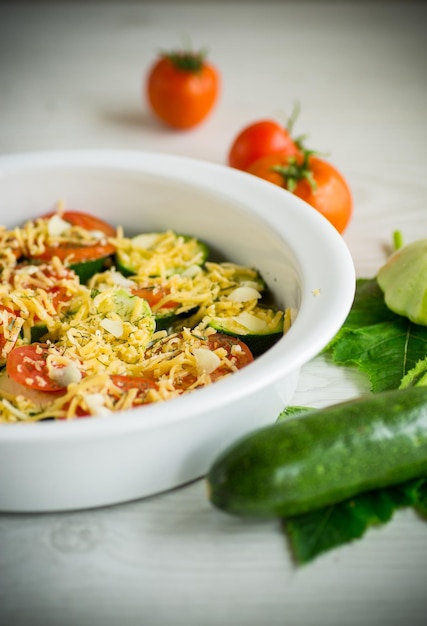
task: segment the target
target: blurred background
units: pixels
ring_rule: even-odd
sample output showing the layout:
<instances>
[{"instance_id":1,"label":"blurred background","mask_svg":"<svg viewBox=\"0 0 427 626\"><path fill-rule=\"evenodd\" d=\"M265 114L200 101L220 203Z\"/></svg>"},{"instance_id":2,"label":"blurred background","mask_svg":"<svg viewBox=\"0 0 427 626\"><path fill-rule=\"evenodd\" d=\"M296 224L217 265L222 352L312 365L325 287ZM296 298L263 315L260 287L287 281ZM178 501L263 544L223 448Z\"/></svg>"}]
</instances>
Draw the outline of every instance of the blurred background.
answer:
<instances>
[{"instance_id":1,"label":"blurred background","mask_svg":"<svg viewBox=\"0 0 427 626\"><path fill-rule=\"evenodd\" d=\"M188 154L222 162L233 135L242 125L261 116L276 116L285 119L298 99L302 109L296 132L309 134L309 145L332 156L345 169L349 167L355 152L374 168L377 158L386 158L401 171L411 160L414 144L425 145L426 53L425 21L419 18L421 3L386 3L380 0L367 2L290 0L262 2L242 0L221 1L137 0L131 1L19 2L2 3L0 10L0 152L31 149L83 147L126 147ZM208 48L210 60L222 71L222 95L213 115L201 126L188 133L174 133L153 121L142 96L144 75L160 50L182 47L190 42L195 49ZM383 133L395 135L395 151L384 154L381 143ZM411 111L411 129L403 136L396 132L399 120ZM268 38L256 36L268 27ZM363 130L368 122L371 130L369 138ZM364 111L369 110L371 118L366 120ZM427 18L426 8L420 12Z\"/></svg>"}]
</instances>

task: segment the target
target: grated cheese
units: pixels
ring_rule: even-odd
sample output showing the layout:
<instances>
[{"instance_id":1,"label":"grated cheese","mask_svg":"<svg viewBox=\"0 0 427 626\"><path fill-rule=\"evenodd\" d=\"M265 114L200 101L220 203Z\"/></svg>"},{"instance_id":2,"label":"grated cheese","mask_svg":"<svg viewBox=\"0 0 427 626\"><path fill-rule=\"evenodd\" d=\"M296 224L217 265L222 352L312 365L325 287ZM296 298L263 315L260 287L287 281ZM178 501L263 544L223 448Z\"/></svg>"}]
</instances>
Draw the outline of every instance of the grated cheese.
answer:
<instances>
[{"instance_id":1,"label":"grated cheese","mask_svg":"<svg viewBox=\"0 0 427 626\"><path fill-rule=\"evenodd\" d=\"M21 258L36 259L49 247L96 245L108 239L103 232L75 226L63 219L64 204L60 202L53 216L27 221L23 226L9 230L0 226L0 366L4 365L14 346L31 344L35 329L45 343L38 349L45 361L25 359L17 369L24 375L30 365L41 389L47 387L49 378L64 389L58 393L37 391L15 381L12 395L6 379L0 372L0 422L36 421L48 418L69 420L85 414L105 416L146 403L165 401L206 385L237 370L236 359L244 353L238 343L228 350L210 348L209 340L217 331L210 326L214 319L229 319L252 331L274 327L285 316L286 329L292 324L294 312L258 308L265 285L256 270L229 262L217 263L204 260L204 248L195 238L185 237L174 232L144 233L132 238L125 237L121 227L117 228L116 236L107 240L115 246L121 265L135 268L132 276L126 276L115 266L106 267L83 285L69 265L71 258L62 261L55 256L48 262L29 261L21 262ZM167 331L156 328L156 315L168 315L175 315L173 327ZM147 386L121 387L116 378L134 376L147 381ZM152 295L152 305L143 297L140 293Z\"/></svg>"}]
</instances>

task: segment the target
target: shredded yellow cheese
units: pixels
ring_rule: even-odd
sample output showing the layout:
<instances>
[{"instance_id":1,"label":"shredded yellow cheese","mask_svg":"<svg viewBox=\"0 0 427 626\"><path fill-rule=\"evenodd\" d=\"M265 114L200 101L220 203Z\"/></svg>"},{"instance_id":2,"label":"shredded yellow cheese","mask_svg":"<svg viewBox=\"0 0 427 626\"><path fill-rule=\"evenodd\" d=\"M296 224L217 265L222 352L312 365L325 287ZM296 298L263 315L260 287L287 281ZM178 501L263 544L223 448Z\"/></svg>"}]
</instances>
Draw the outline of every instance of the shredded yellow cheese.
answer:
<instances>
[{"instance_id":1,"label":"shredded yellow cheese","mask_svg":"<svg viewBox=\"0 0 427 626\"><path fill-rule=\"evenodd\" d=\"M38 218L13 229L0 228L0 421L13 423L49 419L74 419L80 416L101 416L148 403L165 401L206 385L237 370L244 351L240 344L213 349L209 339L217 332L212 326L215 320L232 320L243 335L252 329L275 330L281 323L285 332L292 322L291 311L259 306L265 286L257 270L228 262L216 263L205 260L206 248L197 239L177 234L171 230L161 233L145 233L132 238L126 238L119 226L113 239L103 233L73 225L66 221L64 203L59 203L55 214L48 218ZM109 263L84 284L70 265L73 259L54 256L47 262L37 259L49 248L94 246L108 240L116 252L117 267ZM29 345L35 341L42 342L37 350L43 358L39 361L26 357L16 369L22 380L13 380L3 369L14 347ZM170 329L158 328L159 320L173 318ZM45 391L55 382L57 392ZM32 388L32 379L37 381L38 389ZM129 385L129 376L135 383Z\"/></svg>"}]
</instances>

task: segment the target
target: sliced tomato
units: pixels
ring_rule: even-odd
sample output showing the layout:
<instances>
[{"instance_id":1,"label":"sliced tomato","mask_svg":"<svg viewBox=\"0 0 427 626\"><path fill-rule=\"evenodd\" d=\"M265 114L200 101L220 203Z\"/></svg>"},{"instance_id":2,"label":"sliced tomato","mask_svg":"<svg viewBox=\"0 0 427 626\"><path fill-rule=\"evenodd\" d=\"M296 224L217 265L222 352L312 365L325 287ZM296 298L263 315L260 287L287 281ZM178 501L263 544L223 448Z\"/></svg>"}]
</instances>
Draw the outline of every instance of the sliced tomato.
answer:
<instances>
[{"instance_id":1,"label":"sliced tomato","mask_svg":"<svg viewBox=\"0 0 427 626\"><path fill-rule=\"evenodd\" d=\"M22 385L15 380L12 379L4 369L0 374L0 395L13 403L17 396L22 396L31 401L35 406L37 410L42 411L48 407L57 396L57 394L53 394L48 392L44 392Z\"/></svg>"},{"instance_id":2,"label":"sliced tomato","mask_svg":"<svg viewBox=\"0 0 427 626\"><path fill-rule=\"evenodd\" d=\"M67 261L72 265L74 265L108 257L115 252L114 246L107 244L104 245L98 244L91 246L82 246L78 247L68 246L61 247L49 246L45 247L45 251L36 258L43 260L48 260L56 256L63 262Z\"/></svg>"},{"instance_id":3,"label":"sliced tomato","mask_svg":"<svg viewBox=\"0 0 427 626\"><path fill-rule=\"evenodd\" d=\"M116 229L109 223L97 217L85 212L75 211L66 211L61 214L62 219L68 222L74 226L78 226L88 231L100 231L110 237L114 237L116 234ZM42 216L44 218L48 218L53 216L56 212L51 212Z\"/></svg>"},{"instance_id":4,"label":"sliced tomato","mask_svg":"<svg viewBox=\"0 0 427 626\"><path fill-rule=\"evenodd\" d=\"M127 392L134 389L137 389L137 394L133 403L133 407L147 402L147 395L150 390L156 389L156 385L154 381L146 377L140 376L112 375L111 379L114 385L124 392Z\"/></svg>"},{"instance_id":5,"label":"sliced tomato","mask_svg":"<svg viewBox=\"0 0 427 626\"><path fill-rule=\"evenodd\" d=\"M234 337L220 333L216 333L202 341L202 345L207 346L210 350L214 351L220 348L225 349L228 359L235 368L240 369L252 362L254 358L250 350L246 344ZM197 376L189 371L175 379L174 383L177 390L186 391L197 382ZM227 364L218 366L215 370L210 373L210 378L212 382L216 381L235 371ZM151 353L155 353L161 349L161 342L158 342Z\"/></svg>"},{"instance_id":6,"label":"sliced tomato","mask_svg":"<svg viewBox=\"0 0 427 626\"><path fill-rule=\"evenodd\" d=\"M20 242L16 235L13 231L7 233L5 240L3 238L3 244L5 248L11 251L17 261L21 257L23 253Z\"/></svg>"},{"instance_id":7,"label":"sliced tomato","mask_svg":"<svg viewBox=\"0 0 427 626\"><path fill-rule=\"evenodd\" d=\"M80 418L91 417L92 415L89 411L80 406L77 406L75 410L74 418ZM63 405L63 410L66 411L69 409L71 403L69 402L68 402ZM69 418L63 417L59 417L58 420L65 420Z\"/></svg>"},{"instance_id":8,"label":"sliced tomato","mask_svg":"<svg viewBox=\"0 0 427 626\"><path fill-rule=\"evenodd\" d=\"M137 296L147 301L151 308L155 310L160 301L162 300L170 294L169 290L165 288L157 286L151 286L147 287L139 287L131 289L132 294ZM176 309L180 304L171 299L164 302L161 308Z\"/></svg>"},{"instance_id":9,"label":"sliced tomato","mask_svg":"<svg viewBox=\"0 0 427 626\"><path fill-rule=\"evenodd\" d=\"M77 279L75 272L67 268L63 268L59 274L55 269L55 267L49 264L42 264L37 267L37 271L28 274L28 279L25 281L25 274L21 270L25 268L25 264L20 264L15 268L20 274L19 287L25 289L34 289L41 288L52 297L52 302L56 310L70 301L72 295L67 292L65 287L60 285L59 282L64 279L69 280ZM9 281L11 285L18 287L15 280L16 272L12 273ZM47 286L42 278L47 278L52 284Z\"/></svg>"},{"instance_id":10,"label":"sliced tomato","mask_svg":"<svg viewBox=\"0 0 427 626\"><path fill-rule=\"evenodd\" d=\"M100 241L99 243L87 245L84 244L77 246L73 243L57 246L45 246L45 251L35 258L42 260L49 260L56 255L62 261L67 260L71 265L108 257L115 252L115 247L111 244L105 241ZM70 223L71 225L83 228L89 232L94 231L103 233L108 237L114 237L117 233L113 226L101 219L86 213L77 211L66 211L61 215L62 219ZM48 213L42 217L48 219L56 213Z\"/></svg>"},{"instance_id":11,"label":"sliced tomato","mask_svg":"<svg viewBox=\"0 0 427 626\"><path fill-rule=\"evenodd\" d=\"M5 320L8 327L14 324L18 317L20 317L18 312L11 309L3 305L0 305L0 359L3 355L3 351L7 344L9 340L5 338L3 328ZM16 344L17 337L13 343Z\"/></svg>"},{"instance_id":12,"label":"sliced tomato","mask_svg":"<svg viewBox=\"0 0 427 626\"><path fill-rule=\"evenodd\" d=\"M235 337L220 333L215 333L209 337L206 341L207 346L213 351L219 348L225 349L227 353L227 357L237 369L243 368L254 360L252 353L248 346L243 342ZM210 375L212 380L215 381L231 372L227 366L218 366Z\"/></svg>"},{"instance_id":13,"label":"sliced tomato","mask_svg":"<svg viewBox=\"0 0 427 626\"><path fill-rule=\"evenodd\" d=\"M41 391L50 392L65 392L64 387L60 385L55 381L50 378L46 362L49 351L47 344L36 343L15 347L9 354L6 365L6 370L9 376L14 380L24 386Z\"/></svg>"}]
</instances>

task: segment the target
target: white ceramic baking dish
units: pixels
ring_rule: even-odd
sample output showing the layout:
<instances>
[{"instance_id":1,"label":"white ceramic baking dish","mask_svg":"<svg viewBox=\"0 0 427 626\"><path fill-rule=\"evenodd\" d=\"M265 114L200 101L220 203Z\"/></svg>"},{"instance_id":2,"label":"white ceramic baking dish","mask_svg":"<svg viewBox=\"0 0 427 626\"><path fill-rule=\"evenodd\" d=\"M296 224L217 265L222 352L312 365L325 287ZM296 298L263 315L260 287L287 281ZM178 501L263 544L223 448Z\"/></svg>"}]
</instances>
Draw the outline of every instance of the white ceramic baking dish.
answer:
<instances>
[{"instance_id":1,"label":"white ceramic baking dish","mask_svg":"<svg viewBox=\"0 0 427 626\"><path fill-rule=\"evenodd\" d=\"M181 485L203 475L217 453L234 439L252 429L274 421L285 405L291 402L301 367L316 355L336 333L348 313L354 296L355 276L351 256L341 236L319 213L291 194L261 179L224 166L169 155L121 151L75 151L9 155L0 157L0 222L11 227L52 209L58 200L63 200L68 208L90 212L116 225L121 224L129 234L170 228L199 237L210 244L212 249L232 261L258 267L280 305L296 309L294 325L278 343L249 366L211 386L173 400L114 415L63 422L0 425L0 510L20 512L66 510L107 505L151 495Z\"/></svg>"}]
</instances>

